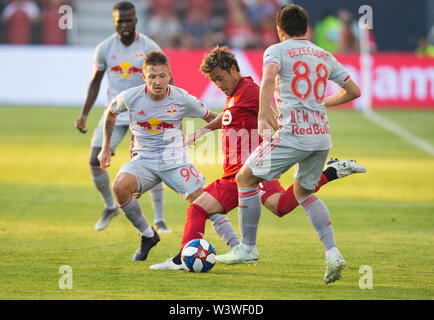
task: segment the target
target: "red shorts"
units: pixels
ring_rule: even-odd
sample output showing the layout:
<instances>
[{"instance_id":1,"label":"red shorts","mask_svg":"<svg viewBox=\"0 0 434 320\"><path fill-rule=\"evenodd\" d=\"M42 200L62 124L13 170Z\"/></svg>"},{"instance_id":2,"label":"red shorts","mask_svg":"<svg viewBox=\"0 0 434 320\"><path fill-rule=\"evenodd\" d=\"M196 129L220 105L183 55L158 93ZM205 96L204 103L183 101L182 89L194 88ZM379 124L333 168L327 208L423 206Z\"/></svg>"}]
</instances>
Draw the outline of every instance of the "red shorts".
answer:
<instances>
[{"instance_id":1,"label":"red shorts","mask_svg":"<svg viewBox=\"0 0 434 320\"><path fill-rule=\"evenodd\" d=\"M204 191L208 193L216 199L224 208L226 213L230 212L233 209L238 206L238 190L237 185L235 181L231 182L230 180L224 179L217 179L205 187Z\"/></svg>"}]
</instances>

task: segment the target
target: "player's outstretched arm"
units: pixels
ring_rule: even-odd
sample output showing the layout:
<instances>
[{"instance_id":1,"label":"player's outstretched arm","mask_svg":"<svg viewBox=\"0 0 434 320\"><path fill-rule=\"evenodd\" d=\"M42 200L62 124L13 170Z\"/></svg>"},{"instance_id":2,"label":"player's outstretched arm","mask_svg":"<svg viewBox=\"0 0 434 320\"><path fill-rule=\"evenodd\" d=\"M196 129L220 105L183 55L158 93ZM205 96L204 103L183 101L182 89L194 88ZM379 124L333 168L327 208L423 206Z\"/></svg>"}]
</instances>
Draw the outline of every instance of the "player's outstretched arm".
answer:
<instances>
[{"instance_id":1,"label":"player's outstretched arm","mask_svg":"<svg viewBox=\"0 0 434 320\"><path fill-rule=\"evenodd\" d=\"M109 109L106 113L104 121L103 134L103 143L102 148L98 156L98 159L100 163L100 168L104 169L110 166L111 156L110 144L112 133L113 132L117 116L117 115Z\"/></svg>"},{"instance_id":2,"label":"player's outstretched arm","mask_svg":"<svg viewBox=\"0 0 434 320\"><path fill-rule=\"evenodd\" d=\"M88 131L85 128L87 120L88 115L97 98L105 70L101 71L96 69L95 70L90 83L86 95L85 102L79 117L75 122L75 126L80 132L85 133Z\"/></svg>"},{"instance_id":3,"label":"player's outstretched arm","mask_svg":"<svg viewBox=\"0 0 434 320\"><path fill-rule=\"evenodd\" d=\"M216 114L210 111L210 113L207 118L203 119L209 123L192 133L188 135L185 141L185 146L190 147L194 145L196 140L197 140L206 133L210 131L216 130L221 128L223 115L222 113L218 114Z\"/></svg>"},{"instance_id":4,"label":"player's outstretched arm","mask_svg":"<svg viewBox=\"0 0 434 320\"><path fill-rule=\"evenodd\" d=\"M338 92L326 98L324 102L325 107L327 108L346 103L361 96L361 92L358 86L354 81L350 79Z\"/></svg>"},{"instance_id":5,"label":"player's outstretched arm","mask_svg":"<svg viewBox=\"0 0 434 320\"><path fill-rule=\"evenodd\" d=\"M204 119L207 123L208 121L208 124L214 121L219 115L220 114L217 114L211 111L210 110L208 116Z\"/></svg>"}]
</instances>

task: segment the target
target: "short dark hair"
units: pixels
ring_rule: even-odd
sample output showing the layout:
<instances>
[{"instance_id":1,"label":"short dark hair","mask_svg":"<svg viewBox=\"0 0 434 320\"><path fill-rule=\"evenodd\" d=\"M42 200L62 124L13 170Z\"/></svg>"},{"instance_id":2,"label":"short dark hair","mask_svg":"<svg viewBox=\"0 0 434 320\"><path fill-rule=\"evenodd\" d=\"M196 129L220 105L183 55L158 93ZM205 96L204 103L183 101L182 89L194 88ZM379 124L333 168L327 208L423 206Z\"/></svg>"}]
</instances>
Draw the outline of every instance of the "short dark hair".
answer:
<instances>
[{"instance_id":1,"label":"short dark hair","mask_svg":"<svg viewBox=\"0 0 434 320\"><path fill-rule=\"evenodd\" d=\"M168 57L163 53L164 52L153 50L155 51L150 51L146 56L144 60L143 67L144 68L149 65L154 65L152 66L161 65L166 65L169 69L170 71L170 65Z\"/></svg>"},{"instance_id":2,"label":"short dark hair","mask_svg":"<svg viewBox=\"0 0 434 320\"><path fill-rule=\"evenodd\" d=\"M293 4L289 4L291 5L282 6L279 10L276 15L276 22L277 26L290 36L302 36L306 34L308 25L308 14L306 10L300 6Z\"/></svg>"},{"instance_id":3,"label":"short dark hair","mask_svg":"<svg viewBox=\"0 0 434 320\"><path fill-rule=\"evenodd\" d=\"M126 1L121 1L123 2L119 2L114 5L113 10L114 11L118 10L119 11L126 11L131 9L135 9L135 7L133 3Z\"/></svg>"},{"instance_id":4,"label":"short dark hair","mask_svg":"<svg viewBox=\"0 0 434 320\"><path fill-rule=\"evenodd\" d=\"M216 46L212 51L205 56L200 67L200 71L205 75L208 74L217 67L219 67L225 71L230 72L231 67L234 65L239 73L240 71L239 66L234 54L230 50L227 46Z\"/></svg>"}]
</instances>

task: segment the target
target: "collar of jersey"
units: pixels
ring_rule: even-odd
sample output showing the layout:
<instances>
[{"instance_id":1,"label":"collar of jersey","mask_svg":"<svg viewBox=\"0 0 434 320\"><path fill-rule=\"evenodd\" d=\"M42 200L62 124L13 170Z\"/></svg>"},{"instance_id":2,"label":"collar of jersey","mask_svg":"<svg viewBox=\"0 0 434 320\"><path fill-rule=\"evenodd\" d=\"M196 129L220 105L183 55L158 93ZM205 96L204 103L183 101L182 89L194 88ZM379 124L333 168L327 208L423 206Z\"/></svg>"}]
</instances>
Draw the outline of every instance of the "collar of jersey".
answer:
<instances>
[{"instance_id":1,"label":"collar of jersey","mask_svg":"<svg viewBox=\"0 0 434 320\"><path fill-rule=\"evenodd\" d=\"M248 76L244 77L242 77L239 81L236 87L230 97L234 97L235 94L237 90L238 90L242 83L244 83L246 80L251 79L249 80L253 81L252 77Z\"/></svg>"},{"instance_id":2,"label":"collar of jersey","mask_svg":"<svg viewBox=\"0 0 434 320\"><path fill-rule=\"evenodd\" d=\"M135 40L136 42L139 38L139 33L137 32L135 32ZM120 39L120 36L117 32L116 35L117 39Z\"/></svg>"}]
</instances>

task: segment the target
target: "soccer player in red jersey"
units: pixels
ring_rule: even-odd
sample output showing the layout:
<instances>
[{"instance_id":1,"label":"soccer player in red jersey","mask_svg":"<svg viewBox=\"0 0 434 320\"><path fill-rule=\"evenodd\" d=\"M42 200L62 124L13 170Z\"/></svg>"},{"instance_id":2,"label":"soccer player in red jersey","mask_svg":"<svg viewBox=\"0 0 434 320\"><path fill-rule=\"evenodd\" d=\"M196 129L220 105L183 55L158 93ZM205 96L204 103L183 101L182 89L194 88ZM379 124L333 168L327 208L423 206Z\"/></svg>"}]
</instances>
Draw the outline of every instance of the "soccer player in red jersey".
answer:
<instances>
[{"instance_id":1,"label":"soccer player in red jersey","mask_svg":"<svg viewBox=\"0 0 434 320\"><path fill-rule=\"evenodd\" d=\"M200 70L207 77L223 92L228 96L222 113L203 127L187 137L186 142L187 146L191 145L205 133L213 130L222 129L222 147L224 155L223 176L209 184L190 206L187 212L187 217L182 240L181 249L191 240L204 237L206 219L215 214L226 214L238 206L238 191L235 177L249 156L262 141L257 129L257 122L259 102L259 87L251 77L243 77L234 54L230 52L229 47L217 47L204 57ZM298 203L294 196L292 185L286 192L277 179L270 181L263 181L260 187L262 203L277 216L282 217L297 207ZM355 162L350 162L358 166L348 165L346 169L341 168L345 162L333 160L322 175L316 190L329 181L357 172L360 165ZM181 250L178 255L159 264L153 265L150 269L165 270L186 270L185 266L181 263ZM238 238L235 245L239 245ZM258 257L249 262L256 261Z\"/></svg>"}]
</instances>

